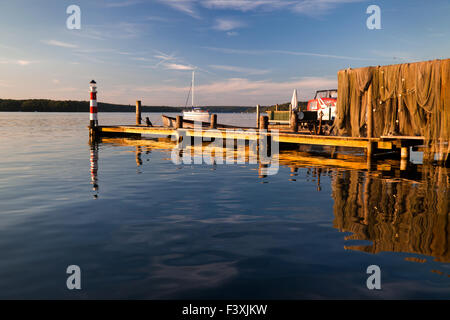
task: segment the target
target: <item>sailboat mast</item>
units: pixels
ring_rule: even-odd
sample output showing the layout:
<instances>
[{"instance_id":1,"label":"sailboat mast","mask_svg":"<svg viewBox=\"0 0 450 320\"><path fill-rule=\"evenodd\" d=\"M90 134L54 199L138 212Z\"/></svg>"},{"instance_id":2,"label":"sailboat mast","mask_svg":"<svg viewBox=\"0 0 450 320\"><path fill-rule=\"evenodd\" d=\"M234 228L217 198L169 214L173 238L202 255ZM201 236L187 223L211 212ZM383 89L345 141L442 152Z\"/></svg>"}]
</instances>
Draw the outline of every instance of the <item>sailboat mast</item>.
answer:
<instances>
[{"instance_id":1,"label":"sailboat mast","mask_svg":"<svg viewBox=\"0 0 450 320\"><path fill-rule=\"evenodd\" d=\"M195 71L193 71L192 74L192 107L194 107L194 87L195 75Z\"/></svg>"}]
</instances>

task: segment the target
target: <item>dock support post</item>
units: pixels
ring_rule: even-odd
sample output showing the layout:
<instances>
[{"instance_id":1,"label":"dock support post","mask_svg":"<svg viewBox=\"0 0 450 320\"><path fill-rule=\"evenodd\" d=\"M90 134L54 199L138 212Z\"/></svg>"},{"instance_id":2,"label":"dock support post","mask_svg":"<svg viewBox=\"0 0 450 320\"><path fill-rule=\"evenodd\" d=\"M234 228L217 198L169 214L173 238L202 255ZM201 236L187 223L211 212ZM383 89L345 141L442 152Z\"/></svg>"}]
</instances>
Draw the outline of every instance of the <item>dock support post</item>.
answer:
<instances>
[{"instance_id":1,"label":"dock support post","mask_svg":"<svg viewBox=\"0 0 450 320\"><path fill-rule=\"evenodd\" d=\"M210 125L210 129L216 129L217 127L217 114L212 114L211 116Z\"/></svg>"},{"instance_id":2,"label":"dock support post","mask_svg":"<svg viewBox=\"0 0 450 320\"><path fill-rule=\"evenodd\" d=\"M366 109L367 115L366 113L367 121L367 137L369 138L373 138L373 114L372 95L372 84L371 84L368 89L368 98L367 111Z\"/></svg>"},{"instance_id":3,"label":"dock support post","mask_svg":"<svg viewBox=\"0 0 450 320\"><path fill-rule=\"evenodd\" d=\"M176 116L175 130L176 129L184 128L183 127L183 117L181 116Z\"/></svg>"},{"instance_id":4,"label":"dock support post","mask_svg":"<svg viewBox=\"0 0 450 320\"><path fill-rule=\"evenodd\" d=\"M369 139L367 146L366 153L367 151L367 156L368 158L372 158L373 154L373 150L374 148L373 141L372 143Z\"/></svg>"},{"instance_id":5,"label":"dock support post","mask_svg":"<svg viewBox=\"0 0 450 320\"><path fill-rule=\"evenodd\" d=\"M90 143L95 143L93 142L97 141L98 136L98 132L97 127L93 126L95 127L90 126L89 129L89 139Z\"/></svg>"},{"instance_id":6,"label":"dock support post","mask_svg":"<svg viewBox=\"0 0 450 320\"><path fill-rule=\"evenodd\" d=\"M139 100L137 101L136 102L136 125L141 125L141 119L142 121L141 114L141 101Z\"/></svg>"},{"instance_id":7,"label":"dock support post","mask_svg":"<svg viewBox=\"0 0 450 320\"><path fill-rule=\"evenodd\" d=\"M407 170L407 167L410 156L410 148L408 147L401 147L401 155L400 166L400 170L403 171Z\"/></svg>"},{"instance_id":8,"label":"dock support post","mask_svg":"<svg viewBox=\"0 0 450 320\"><path fill-rule=\"evenodd\" d=\"M259 129L262 130L268 130L268 125L269 121L267 116L260 116L260 124Z\"/></svg>"},{"instance_id":9,"label":"dock support post","mask_svg":"<svg viewBox=\"0 0 450 320\"><path fill-rule=\"evenodd\" d=\"M260 107L259 103L256 107L256 128L259 128L260 126Z\"/></svg>"},{"instance_id":10,"label":"dock support post","mask_svg":"<svg viewBox=\"0 0 450 320\"><path fill-rule=\"evenodd\" d=\"M292 111L290 115L290 127L293 132L298 132L298 122L297 113Z\"/></svg>"},{"instance_id":11,"label":"dock support post","mask_svg":"<svg viewBox=\"0 0 450 320\"><path fill-rule=\"evenodd\" d=\"M401 147L401 159L404 160L409 160L410 155L410 151L409 149L411 148L407 147Z\"/></svg>"},{"instance_id":12,"label":"dock support post","mask_svg":"<svg viewBox=\"0 0 450 320\"><path fill-rule=\"evenodd\" d=\"M367 107L366 111L367 125L367 138L369 138L368 146L367 147L367 157L370 158L373 156L374 149L374 145L372 141L370 139L373 138L373 114L372 93L372 85L371 83L368 89Z\"/></svg>"},{"instance_id":13,"label":"dock support post","mask_svg":"<svg viewBox=\"0 0 450 320\"><path fill-rule=\"evenodd\" d=\"M401 159L400 164L400 171L406 171L408 166L408 161L405 159Z\"/></svg>"}]
</instances>

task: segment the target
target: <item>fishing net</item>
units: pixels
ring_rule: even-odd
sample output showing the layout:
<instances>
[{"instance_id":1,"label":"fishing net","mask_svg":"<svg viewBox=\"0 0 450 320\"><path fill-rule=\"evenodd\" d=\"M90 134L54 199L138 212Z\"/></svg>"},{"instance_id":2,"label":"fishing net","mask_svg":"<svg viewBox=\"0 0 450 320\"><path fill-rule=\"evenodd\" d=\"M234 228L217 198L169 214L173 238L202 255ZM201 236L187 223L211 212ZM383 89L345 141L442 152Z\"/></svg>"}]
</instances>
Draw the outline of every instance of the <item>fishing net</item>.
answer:
<instances>
[{"instance_id":1,"label":"fishing net","mask_svg":"<svg viewBox=\"0 0 450 320\"><path fill-rule=\"evenodd\" d=\"M450 59L416 63L342 70L338 72L338 91L337 112L335 124L337 134L346 136L361 137L367 136L367 113L369 106L373 111L373 137L388 136L423 136L427 145L431 146L432 152L443 154L445 161L450 149L449 141L450 137Z\"/></svg>"}]
</instances>

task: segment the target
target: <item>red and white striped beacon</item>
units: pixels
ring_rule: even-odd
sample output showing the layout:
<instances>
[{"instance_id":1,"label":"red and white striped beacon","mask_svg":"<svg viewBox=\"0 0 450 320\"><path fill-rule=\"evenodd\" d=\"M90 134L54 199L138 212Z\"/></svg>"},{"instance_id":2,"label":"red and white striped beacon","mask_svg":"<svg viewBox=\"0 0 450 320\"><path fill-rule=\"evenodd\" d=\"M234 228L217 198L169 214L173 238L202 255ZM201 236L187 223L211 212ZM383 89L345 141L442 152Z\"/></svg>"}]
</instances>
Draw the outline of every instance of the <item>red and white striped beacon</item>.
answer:
<instances>
[{"instance_id":1,"label":"red and white striped beacon","mask_svg":"<svg viewBox=\"0 0 450 320\"><path fill-rule=\"evenodd\" d=\"M90 83L90 127L94 127L98 126L98 119L97 115L98 111L97 104L97 87L96 83L93 79Z\"/></svg>"}]
</instances>

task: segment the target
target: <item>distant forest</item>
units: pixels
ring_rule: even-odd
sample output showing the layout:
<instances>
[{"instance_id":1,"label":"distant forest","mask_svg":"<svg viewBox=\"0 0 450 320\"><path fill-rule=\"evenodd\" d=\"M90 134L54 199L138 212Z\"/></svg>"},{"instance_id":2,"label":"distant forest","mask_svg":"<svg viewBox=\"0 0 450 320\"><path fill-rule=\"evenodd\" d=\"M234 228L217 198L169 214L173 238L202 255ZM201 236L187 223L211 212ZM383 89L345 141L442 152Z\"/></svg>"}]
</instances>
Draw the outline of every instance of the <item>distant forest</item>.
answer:
<instances>
[{"instance_id":1,"label":"distant forest","mask_svg":"<svg viewBox=\"0 0 450 320\"><path fill-rule=\"evenodd\" d=\"M40 99L16 100L4 100L0 99L0 112L89 112L89 101L60 101ZM255 112L256 110L255 106L203 106L201 107L207 109L211 112L218 113L228 113L232 112L239 113L248 113ZM98 112L135 112L135 105L124 105L104 103L98 102ZM180 112L185 108L166 106L142 106L142 112L146 113L153 112ZM271 110L275 110L275 105L271 106L262 106L260 111L265 112ZM279 110L289 110L289 103L285 103L283 104L279 104ZM306 102L299 102L302 111L306 106Z\"/></svg>"}]
</instances>

